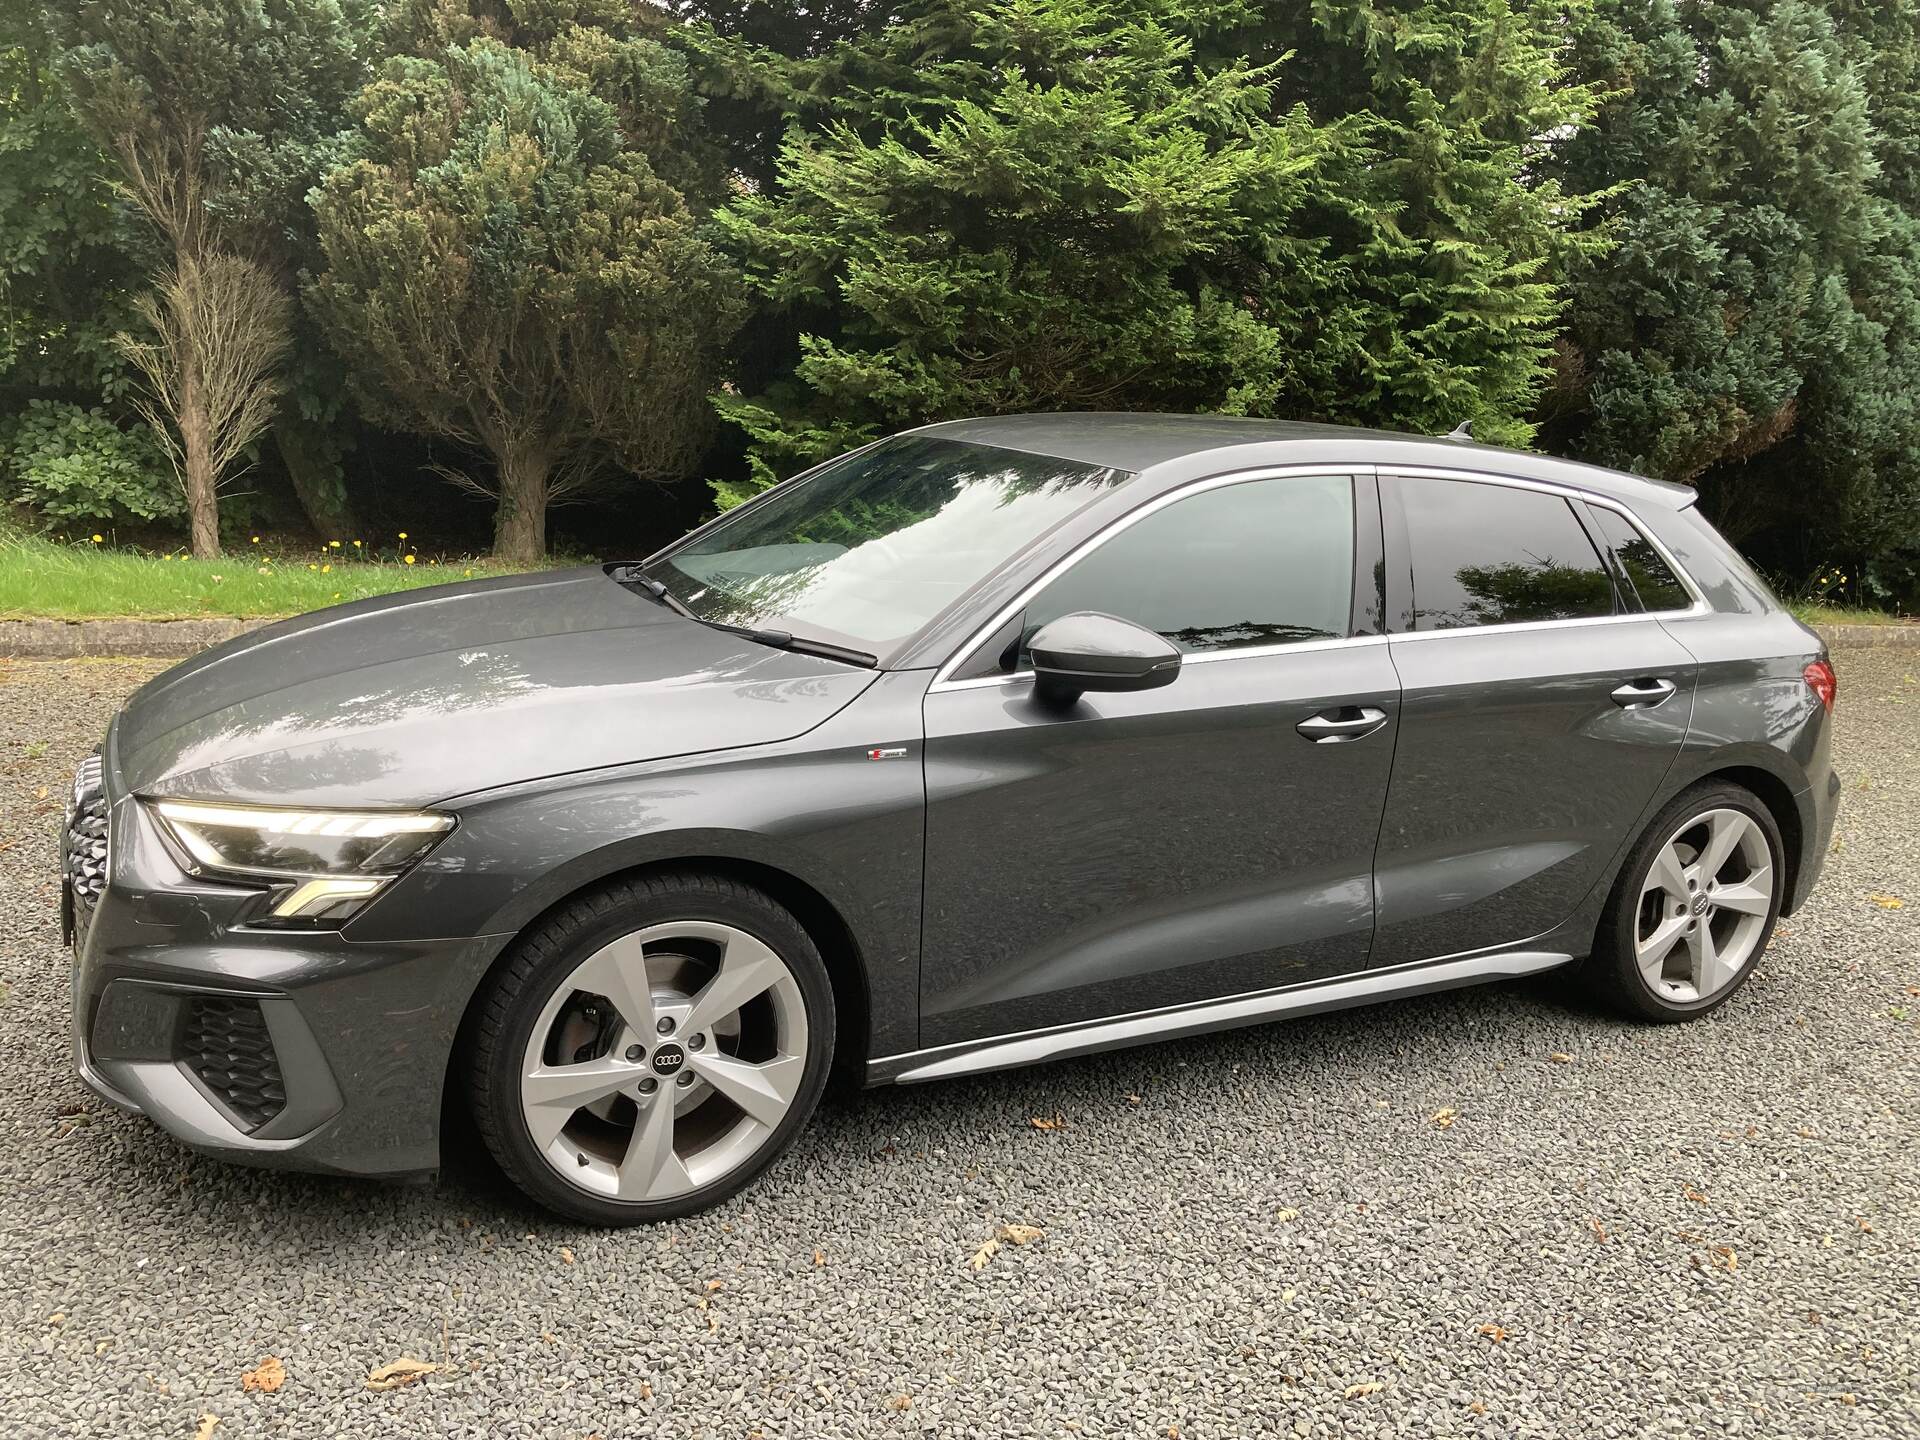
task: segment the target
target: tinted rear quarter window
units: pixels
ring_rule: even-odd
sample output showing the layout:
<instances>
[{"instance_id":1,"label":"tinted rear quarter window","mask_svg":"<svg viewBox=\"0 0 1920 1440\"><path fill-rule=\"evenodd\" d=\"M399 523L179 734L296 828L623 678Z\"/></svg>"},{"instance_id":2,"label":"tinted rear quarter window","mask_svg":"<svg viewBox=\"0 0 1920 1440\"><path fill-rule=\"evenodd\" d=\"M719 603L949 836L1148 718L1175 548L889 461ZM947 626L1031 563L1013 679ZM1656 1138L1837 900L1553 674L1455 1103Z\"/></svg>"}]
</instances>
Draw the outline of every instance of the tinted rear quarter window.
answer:
<instances>
[{"instance_id":1,"label":"tinted rear quarter window","mask_svg":"<svg viewBox=\"0 0 1920 1440\"><path fill-rule=\"evenodd\" d=\"M1416 630L1424 631L1605 616L1614 613L1616 595L1599 554L1569 503L1558 495L1489 483L1408 478L1399 481L1412 563Z\"/></svg>"},{"instance_id":2,"label":"tinted rear quarter window","mask_svg":"<svg viewBox=\"0 0 1920 1440\"><path fill-rule=\"evenodd\" d=\"M1645 611L1683 610L1692 603L1691 596L1674 571L1649 540L1632 522L1618 512L1598 505L1590 505L1588 509L1632 584Z\"/></svg>"}]
</instances>

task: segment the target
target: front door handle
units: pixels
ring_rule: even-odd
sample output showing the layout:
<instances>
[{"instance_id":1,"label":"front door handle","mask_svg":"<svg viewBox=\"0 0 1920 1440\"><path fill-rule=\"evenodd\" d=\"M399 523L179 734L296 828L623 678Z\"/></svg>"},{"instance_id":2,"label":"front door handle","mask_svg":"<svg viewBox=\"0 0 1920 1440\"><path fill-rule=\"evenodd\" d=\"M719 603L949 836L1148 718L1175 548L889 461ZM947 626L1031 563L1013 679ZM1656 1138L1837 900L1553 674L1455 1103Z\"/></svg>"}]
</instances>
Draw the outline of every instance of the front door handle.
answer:
<instances>
[{"instance_id":1,"label":"front door handle","mask_svg":"<svg viewBox=\"0 0 1920 1440\"><path fill-rule=\"evenodd\" d=\"M1611 692L1612 701L1625 709L1651 709L1663 703L1676 692L1676 686L1670 681L1658 678L1641 678L1623 684Z\"/></svg>"},{"instance_id":2,"label":"front door handle","mask_svg":"<svg viewBox=\"0 0 1920 1440\"><path fill-rule=\"evenodd\" d=\"M1334 711L1321 713L1299 723L1295 728L1300 735L1319 744L1349 742L1374 733L1386 723L1386 713L1378 708L1347 706Z\"/></svg>"}]
</instances>

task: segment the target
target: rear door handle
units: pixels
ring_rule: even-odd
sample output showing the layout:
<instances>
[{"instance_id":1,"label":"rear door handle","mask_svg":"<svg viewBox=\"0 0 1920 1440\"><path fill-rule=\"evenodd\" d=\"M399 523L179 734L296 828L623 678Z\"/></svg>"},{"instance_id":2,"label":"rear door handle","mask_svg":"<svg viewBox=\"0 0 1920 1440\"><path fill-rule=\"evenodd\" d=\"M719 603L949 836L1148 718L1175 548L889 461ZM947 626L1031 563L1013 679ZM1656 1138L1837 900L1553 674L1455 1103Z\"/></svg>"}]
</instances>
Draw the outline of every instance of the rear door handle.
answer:
<instances>
[{"instance_id":1,"label":"rear door handle","mask_svg":"<svg viewBox=\"0 0 1920 1440\"><path fill-rule=\"evenodd\" d=\"M1657 678L1642 678L1623 684L1611 692L1612 701L1625 709L1650 709L1662 704L1676 692L1676 687L1671 681Z\"/></svg>"},{"instance_id":2,"label":"rear door handle","mask_svg":"<svg viewBox=\"0 0 1920 1440\"><path fill-rule=\"evenodd\" d=\"M1386 723L1387 717L1385 711L1369 707L1346 706L1334 711L1321 713L1299 723L1295 728L1300 735L1319 744L1349 742L1374 733Z\"/></svg>"}]
</instances>

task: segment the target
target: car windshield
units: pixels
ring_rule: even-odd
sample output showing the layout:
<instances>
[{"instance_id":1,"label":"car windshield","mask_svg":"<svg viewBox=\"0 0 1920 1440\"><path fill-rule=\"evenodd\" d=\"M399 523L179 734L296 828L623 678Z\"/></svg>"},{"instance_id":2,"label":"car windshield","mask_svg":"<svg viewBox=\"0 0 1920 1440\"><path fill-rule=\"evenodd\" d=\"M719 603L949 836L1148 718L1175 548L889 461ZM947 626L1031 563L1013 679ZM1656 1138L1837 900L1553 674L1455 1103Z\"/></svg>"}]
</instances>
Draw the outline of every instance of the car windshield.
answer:
<instances>
[{"instance_id":1,"label":"car windshield","mask_svg":"<svg viewBox=\"0 0 1920 1440\"><path fill-rule=\"evenodd\" d=\"M746 508L645 570L700 619L739 625L789 628L880 654L915 633L949 604L1026 545L1129 476L1126 472L986 446L907 435L896 437L831 464L807 479Z\"/></svg>"}]
</instances>

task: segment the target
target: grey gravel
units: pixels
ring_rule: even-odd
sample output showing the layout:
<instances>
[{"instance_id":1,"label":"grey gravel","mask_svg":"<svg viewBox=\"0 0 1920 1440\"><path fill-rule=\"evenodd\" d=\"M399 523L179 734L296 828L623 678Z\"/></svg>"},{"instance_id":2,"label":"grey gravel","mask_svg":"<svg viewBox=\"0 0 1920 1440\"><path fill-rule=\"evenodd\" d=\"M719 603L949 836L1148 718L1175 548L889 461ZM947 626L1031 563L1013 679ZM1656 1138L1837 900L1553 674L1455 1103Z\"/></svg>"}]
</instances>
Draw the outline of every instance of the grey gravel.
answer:
<instances>
[{"instance_id":1,"label":"grey gravel","mask_svg":"<svg viewBox=\"0 0 1920 1440\"><path fill-rule=\"evenodd\" d=\"M1920 691L1911 654L1843 654L1839 754L1849 790L1823 889L1783 930L1756 981L1708 1022L1639 1028L1594 1011L1548 977L970 1081L832 1099L797 1152L748 1195L696 1222L613 1234L561 1226L521 1204L469 1153L434 1187L249 1172L191 1156L144 1121L105 1109L71 1075L53 876L61 787L122 696L155 665L99 662L0 664L0 1152L0 1418L7 1434L185 1437L216 1413L219 1440L255 1435L641 1436L942 1435L1875 1436L1920 1435ZM406 1353L448 1366L407 1390L368 1393L367 1370ZM1045 1228L972 1272L966 1258L1004 1222ZM240 1377L267 1354L285 1361L284 1389L244 1394Z\"/></svg>"}]
</instances>

